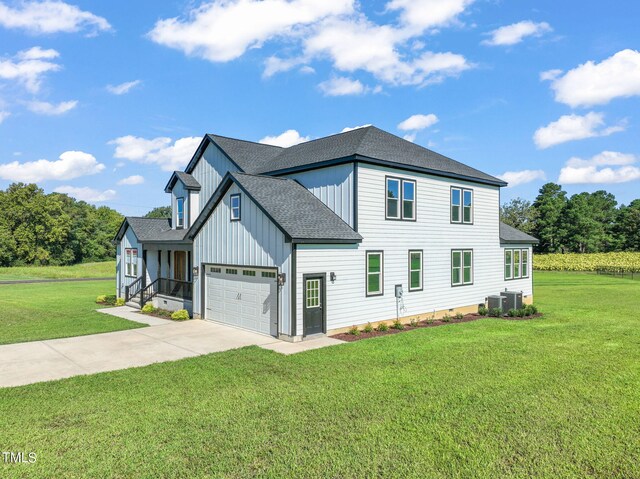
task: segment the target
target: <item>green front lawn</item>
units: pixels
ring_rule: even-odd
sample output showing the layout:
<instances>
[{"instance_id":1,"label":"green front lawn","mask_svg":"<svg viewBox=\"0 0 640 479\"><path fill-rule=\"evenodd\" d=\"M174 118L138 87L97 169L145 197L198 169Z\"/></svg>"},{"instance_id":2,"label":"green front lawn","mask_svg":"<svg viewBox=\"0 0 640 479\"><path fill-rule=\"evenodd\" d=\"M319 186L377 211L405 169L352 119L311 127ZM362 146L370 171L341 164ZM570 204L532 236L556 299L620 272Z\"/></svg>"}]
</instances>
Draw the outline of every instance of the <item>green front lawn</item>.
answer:
<instances>
[{"instance_id":1,"label":"green front lawn","mask_svg":"<svg viewBox=\"0 0 640 479\"><path fill-rule=\"evenodd\" d=\"M96 304L95 300L98 295L111 293L114 288L114 280L96 281L0 285L0 344L83 335L142 327L146 325L96 312L96 309L105 307Z\"/></svg>"},{"instance_id":2,"label":"green front lawn","mask_svg":"<svg viewBox=\"0 0 640 479\"><path fill-rule=\"evenodd\" d=\"M640 289L637 281L590 275L554 273L536 273L536 302L547 315L538 320L514 321L491 319L424 329L288 356L254 347L158 365L0 391L0 450L37 452L37 463L30 465L0 465L4 475L19 477L272 477L339 478L372 477L425 478L584 477L619 478L640 477Z\"/></svg>"},{"instance_id":3,"label":"green front lawn","mask_svg":"<svg viewBox=\"0 0 640 479\"><path fill-rule=\"evenodd\" d=\"M85 263L69 266L35 266L13 267L0 267L0 281L44 279L101 278L115 278L116 270L115 260L106 262L92 263Z\"/></svg>"}]
</instances>

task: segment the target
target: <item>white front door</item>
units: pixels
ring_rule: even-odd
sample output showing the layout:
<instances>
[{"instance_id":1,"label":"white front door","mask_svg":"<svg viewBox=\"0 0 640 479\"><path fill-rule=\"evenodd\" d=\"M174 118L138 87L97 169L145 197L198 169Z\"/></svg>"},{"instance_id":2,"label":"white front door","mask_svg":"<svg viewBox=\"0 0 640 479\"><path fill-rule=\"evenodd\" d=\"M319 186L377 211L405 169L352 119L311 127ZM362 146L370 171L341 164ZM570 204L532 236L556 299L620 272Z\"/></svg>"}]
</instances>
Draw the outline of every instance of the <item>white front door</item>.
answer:
<instances>
[{"instance_id":1,"label":"white front door","mask_svg":"<svg viewBox=\"0 0 640 479\"><path fill-rule=\"evenodd\" d=\"M205 291L206 300L205 307L205 319L211 320L261 333L277 336L277 275L275 269L259 269L246 267L207 265L205 269L206 282Z\"/></svg>"}]
</instances>

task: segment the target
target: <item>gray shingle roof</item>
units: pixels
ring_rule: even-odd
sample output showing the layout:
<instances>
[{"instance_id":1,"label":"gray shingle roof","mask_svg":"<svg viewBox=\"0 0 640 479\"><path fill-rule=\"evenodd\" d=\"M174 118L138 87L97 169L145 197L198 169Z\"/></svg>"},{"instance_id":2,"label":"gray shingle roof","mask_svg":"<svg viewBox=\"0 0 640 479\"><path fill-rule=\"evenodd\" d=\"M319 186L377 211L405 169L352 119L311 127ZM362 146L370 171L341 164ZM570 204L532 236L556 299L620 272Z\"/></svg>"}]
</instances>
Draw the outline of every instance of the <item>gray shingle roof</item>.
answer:
<instances>
[{"instance_id":1,"label":"gray shingle roof","mask_svg":"<svg viewBox=\"0 0 640 479\"><path fill-rule=\"evenodd\" d=\"M523 232L515 228L500 221L499 234L501 243L526 244L536 244L540 241L538 239Z\"/></svg>"},{"instance_id":2,"label":"gray shingle roof","mask_svg":"<svg viewBox=\"0 0 640 479\"><path fill-rule=\"evenodd\" d=\"M225 137L217 135L210 134L206 135L217 144L242 170L248 173L254 173L258 171L262 165L268 163L284 149L280 147Z\"/></svg>"},{"instance_id":3,"label":"gray shingle roof","mask_svg":"<svg viewBox=\"0 0 640 479\"><path fill-rule=\"evenodd\" d=\"M267 174L295 169L342 159L359 159L388 165L413 168L434 174L505 186L504 181L375 127L369 126L283 148L213 135L208 135L244 172L252 174Z\"/></svg>"},{"instance_id":4,"label":"gray shingle roof","mask_svg":"<svg viewBox=\"0 0 640 479\"><path fill-rule=\"evenodd\" d=\"M308 190L298 183L290 179L252 175L232 172L231 176L236 182L294 242L307 242L325 240L358 242L363 239L360 235Z\"/></svg>"},{"instance_id":5,"label":"gray shingle roof","mask_svg":"<svg viewBox=\"0 0 640 479\"><path fill-rule=\"evenodd\" d=\"M175 241L183 241L187 230L181 229L171 229L171 224L169 219L165 218L154 218L126 217L116 239L120 240L124 234L126 224L133 230L135 235L140 242Z\"/></svg>"},{"instance_id":6,"label":"gray shingle roof","mask_svg":"<svg viewBox=\"0 0 640 479\"><path fill-rule=\"evenodd\" d=\"M201 186L199 183L191 174L180 171L174 171L165 188L165 192L170 192L173 188L177 180L180 180L184 185L187 190L200 190Z\"/></svg>"},{"instance_id":7,"label":"gray shingle roof","mask_svg":"<svg viewBox=\"0 0 640 479\"><path fill-rule=\"evenodd\" d=\"M284 233L293 243L354 243L362 241L362 237L337 215L303 186L291 179L234 172L226 175L216 193L211 197L190 229L187 237L193 239L215 209L221 198L234 181L239 187Z\"/></svg>"}]
</instances>

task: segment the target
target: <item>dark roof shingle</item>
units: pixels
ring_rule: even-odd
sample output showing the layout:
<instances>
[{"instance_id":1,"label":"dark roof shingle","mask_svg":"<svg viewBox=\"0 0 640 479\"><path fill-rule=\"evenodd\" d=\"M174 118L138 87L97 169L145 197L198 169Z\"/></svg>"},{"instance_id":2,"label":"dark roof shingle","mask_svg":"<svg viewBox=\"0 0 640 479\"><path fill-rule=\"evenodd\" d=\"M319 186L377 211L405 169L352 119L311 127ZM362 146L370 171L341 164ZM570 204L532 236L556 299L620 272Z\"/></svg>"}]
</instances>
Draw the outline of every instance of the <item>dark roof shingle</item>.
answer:
<instances>
[{"instance_id":1,"label":"dark roof shingle","mask_svg":"<svg viewBox=\"0 0 640 479\"><path fill-rule=\"evenodd\" d=\"M499 230L499 234L501 243L526 244L535 244L540 243L538 239L523 232L513 227L502 222L500 222Z\"/></svg>"},{"instance_id":2,"label":"dark roof shingle","mask_svg":"<svg viewBox=\"0 0 640 479\"><path fill-rule=\"evenodd\" d=\"M166 218L153 218L131 217L126 217L116 239L120 240L124 234L126 223L132 229L137 239L142 243L147 242L168 241L166 242L179 241L183 241L187 230L181 229L172 229L170 219Z\"/></svg>"}]
</instances>

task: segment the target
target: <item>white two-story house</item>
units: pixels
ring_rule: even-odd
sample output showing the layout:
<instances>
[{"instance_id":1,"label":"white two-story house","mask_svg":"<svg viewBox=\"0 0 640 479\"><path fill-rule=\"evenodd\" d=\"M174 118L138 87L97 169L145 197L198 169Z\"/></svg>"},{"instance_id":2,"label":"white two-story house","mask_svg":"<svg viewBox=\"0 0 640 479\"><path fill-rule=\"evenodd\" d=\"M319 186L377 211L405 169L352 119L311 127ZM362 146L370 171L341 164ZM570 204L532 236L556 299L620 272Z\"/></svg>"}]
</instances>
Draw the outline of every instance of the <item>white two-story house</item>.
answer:
<instances>
[{"instance_id":1,"label":"white two-story house","mask_svg":"<svg viewBox=\"0 0 640 479\"><path fill-rule=\"evenodd\" d=\"M126 218L118 233L117 294L138 305L150 301L163 309L187 308L193 316L291 340L343 330L354 325L387 321L477 311L478 306L505 289L522 292L525 302L532 302L532 246L538 240L499 222L501 180L374 127L366 127L284 148L207 134L184 171L173 173L164 191L171 195L172 219Z\"/></svg>"}]
</instances>

